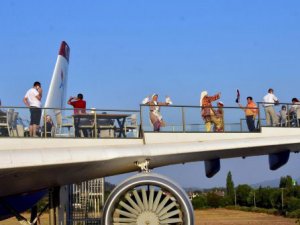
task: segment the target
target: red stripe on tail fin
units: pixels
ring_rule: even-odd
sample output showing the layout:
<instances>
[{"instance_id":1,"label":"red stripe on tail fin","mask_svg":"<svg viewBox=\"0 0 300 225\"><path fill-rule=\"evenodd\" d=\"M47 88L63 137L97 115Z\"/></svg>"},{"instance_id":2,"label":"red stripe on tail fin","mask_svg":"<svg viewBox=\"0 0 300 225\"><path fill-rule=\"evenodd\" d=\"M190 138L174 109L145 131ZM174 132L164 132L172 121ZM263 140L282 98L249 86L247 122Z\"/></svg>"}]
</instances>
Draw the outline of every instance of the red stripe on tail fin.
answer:
<instances>
[{"instance_id":1,"label":"red stripe on tail fin","mask_svg":"<svg viewBox=\"0 0 300 225\"><path fill-rule=\"evenodd\" d=\"M68 45L65 41L62 41L61 46L59 51L59 55L64 56L62 57L67 58L65 59L69 62L70 49Z\"/></svg>"}]
</instances>

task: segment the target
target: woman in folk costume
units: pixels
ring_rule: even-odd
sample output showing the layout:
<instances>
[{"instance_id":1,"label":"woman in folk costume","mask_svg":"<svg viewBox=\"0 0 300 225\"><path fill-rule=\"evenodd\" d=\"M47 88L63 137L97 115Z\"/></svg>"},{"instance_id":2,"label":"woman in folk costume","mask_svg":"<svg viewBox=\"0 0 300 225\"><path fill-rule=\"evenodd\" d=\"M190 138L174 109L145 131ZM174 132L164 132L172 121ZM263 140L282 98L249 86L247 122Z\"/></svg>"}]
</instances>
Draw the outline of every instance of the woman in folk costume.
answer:
<instances>
[{"instance_id":1,"label":"woman in folk costume","mask_svg":"<svg viewBox=\"0 0 300 225\"><path fill-rule=\"evenodd\" d=\"M164 105L168 105L172 104L171 99L168 97L167 97L165 102L158 102L158 94L153 94L151 97L151 99L147 98L143 100L144 105L145 104L149 104L150 106L150 110L149 117L150 115L150 120L153 126L154 132L159 132L161 127L165 126L165 122L163 120L162 116L160 112L160 106Z\"/></svg>"},{"instance_id":2,"label":"woman in folk costume","mask_svg":"<svg viewBox=\"0 0 300 225\"><path fill-rule=\"evenodd\" d=\"M220 126L218 127L214 126L214 131L219 132L223 132L224 130L224 111L223 106L224 108L224 103L220 101L218 101L217 106L218 107L216 111L215 111L217 119L218 119L218 122Z\"/></svg>"},{"instance_id":3,"label":"woman in folk costume","mask_svg":"<svg viewBox=\"0 0 300 225\"><path fill-rule=\"evenodd\" d=\"M200 99L200 106L202 107L202 111L201 114L203 119L205 123L206 131L209 132L211 131L211 123L213 123L215 127L216 125L216 130L220 129L220 122L218 118L217 119L216 114L212 107L212 102L217 100L220 98L221 94L222 93L217 93L216 95L212 96L208 96L208 92L207 91L203 91L201 94Z\"/></svg>"}]
</instances>

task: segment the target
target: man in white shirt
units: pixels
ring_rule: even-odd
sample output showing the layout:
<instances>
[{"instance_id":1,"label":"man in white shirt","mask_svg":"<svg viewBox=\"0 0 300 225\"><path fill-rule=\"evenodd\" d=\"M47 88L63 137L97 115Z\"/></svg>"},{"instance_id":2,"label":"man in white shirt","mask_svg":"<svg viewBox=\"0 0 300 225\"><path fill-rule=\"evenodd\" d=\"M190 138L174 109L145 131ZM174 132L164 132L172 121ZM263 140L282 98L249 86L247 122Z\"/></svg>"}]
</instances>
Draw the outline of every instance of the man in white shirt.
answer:
<instances>
[{"instance_id":1,"label":"man in white shirt","mask_svg":"<svg viewBox=\"0 0 300 225\"><path fill-rule=\"evenodd\" d=\"M274 104L278 104L279 102L278 98L274 95L274 91L271 87L268 91L268 94L263 97L264 106L266 118L267 125L270 126L277 126L278 124L278 118L275 111L274 106Z\"/></svg>"},{"instance_id":2,"label":"man in white shirt","mask_svg":"<svg viewBox=\"0 0 300 225\"><path fill-rule=\"evenodd\" d=\"M37 137L37 133L36 133L38 129L40 124L41 114L41 104L42 94L42 90L40 82L36 81L33 86L33 87L28 90L23 100L26 106L30 108L30 115L31 113L30 120L30 125L29 130L31 138L32 137Z\"/></svg>"}]
</instances>

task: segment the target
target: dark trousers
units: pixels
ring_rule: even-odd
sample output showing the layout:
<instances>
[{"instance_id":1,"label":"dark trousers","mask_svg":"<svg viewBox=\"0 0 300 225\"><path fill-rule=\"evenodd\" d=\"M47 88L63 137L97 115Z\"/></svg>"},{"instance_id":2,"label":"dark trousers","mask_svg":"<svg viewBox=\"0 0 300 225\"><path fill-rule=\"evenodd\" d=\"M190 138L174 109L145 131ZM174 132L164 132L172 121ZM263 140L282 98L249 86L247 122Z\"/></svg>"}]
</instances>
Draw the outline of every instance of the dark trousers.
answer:
<instances>
[{"instance_id":1,"label":"dark trousers","mask_svg":"<svg viewBox=\"0 0 300 225\"><path fill-rule=\"evenodd\" d=\"M42 112L41 108L34 107L30 107L30 125L40 125L41 116Z\"/></svg>"},{"instance_id":2,"label":"dark trousers","mask_svg":"<svg viewBox=\"0 0 300 225\"><path fill-rule=\"evenodd\" d=\"M255 121L253 116L246 116L246 120L249 132L250 131L251 132L255 131Z\"/></svg>"},{"instance_id":3,"label":"dark trousers","mask_svg":"<svg viewBox=\"0 0 300 225\"><path fill-rule=\"evenodd\" d=\"M80 132L80 127L79 129L80 122L80 118L76 117L75 116L74 121L75 137L81 137ZM84 137L88 137L88 134L87 129L82 129L82 130Z\"/></svg>"}]
</instances>

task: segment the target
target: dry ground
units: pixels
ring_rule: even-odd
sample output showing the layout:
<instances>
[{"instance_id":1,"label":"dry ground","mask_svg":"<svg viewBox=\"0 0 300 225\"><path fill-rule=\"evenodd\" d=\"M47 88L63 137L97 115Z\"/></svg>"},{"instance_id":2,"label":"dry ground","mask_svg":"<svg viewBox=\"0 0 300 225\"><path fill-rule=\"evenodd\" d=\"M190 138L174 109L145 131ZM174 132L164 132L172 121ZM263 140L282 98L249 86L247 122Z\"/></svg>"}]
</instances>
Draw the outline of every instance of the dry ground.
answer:
<instances>
[{"instance_id":1,"label":"dry ground","mask_svg":"<svg viewBox=\"0 0 300 225\"><path fill-rule=\"evenodd\" d=\"M234 210L220 209L211 209L207 210L195 211L195 217L196 221L195 225L296 225L296 219L291 219L278 216L275 216L262 213L257 213L238 211Z\"/></svg>"},{"instance_id":2,"label":"dry ground","mask_svg":"<svg viewBox=\"0 0 300 225\"><path fill-rule=\"evenodd\" d=\"M259 213L244 212L240 211L221 209L209 209L207 210L195 211L195 217L196 221L195 225L296 225L295 219L291 219ZM11 219L0 221L0 225L20 225L15 218L11 218ZM49 225L48 219L48 215L46 214L41 218L40 225ZM27 216L29 215L24 215Z\"/></svg>"}]
</instances>

